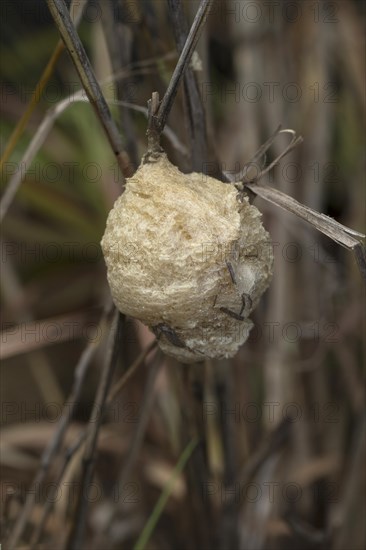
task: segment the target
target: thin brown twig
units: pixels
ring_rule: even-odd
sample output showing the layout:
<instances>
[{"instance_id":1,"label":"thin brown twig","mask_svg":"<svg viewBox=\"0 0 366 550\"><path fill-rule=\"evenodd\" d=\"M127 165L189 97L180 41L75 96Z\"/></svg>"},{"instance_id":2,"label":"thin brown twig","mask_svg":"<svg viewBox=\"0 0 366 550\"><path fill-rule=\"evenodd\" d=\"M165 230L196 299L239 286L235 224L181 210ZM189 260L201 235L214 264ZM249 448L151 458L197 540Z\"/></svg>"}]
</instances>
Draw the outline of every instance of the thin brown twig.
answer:
<instances>
[{"instance_id":1,"label":"thin brown twig","mask_svg":"<svg viewBox=\"0 0 366 550\"><path fill-rule=\"evenodd\" d=\"M200 93L196 76L191 67L187 67L184 76L184 80L185 100L190 141L192 168L195 171L202 171L202 165L205 158L206 160L207 144L206 121L205 111ZM169 14L173 25L173 29L178 52L181 54L188 35L187 24L183 8L183 4L181 0L168 0Z\"/></svg>"},{"instance_id":2,"label":"thin brown twig","mask_svg":"<svg viewBox=\"0 0 366 550\"><path fill-rule=\"evenodd\" d=\"M130 446L128 455L121 473L118 486L123 487L129 475L136 458L144 436L151 414L151 408L155 399L155 392L153 391L156 379L162 363L162 352L159 350L155 355L151 365L150 366L148 376L144 390L144 395L142 401L143 405L139 417L139 421L136 428L133 439Z\"/></svg>"},{"instance_id":3,"label":"thin brown twig","mask_svg":"<svg viewBox=\"0 0 366 550\"><path fill-rule=\"evenodd\" d=\"M155 399L154 385L161 366L162 351L158 351L155 355L149 368L147 381L144 390L144 394L142 400L143 405L141 410L136 428L134 431L133 435L125 461L117 483L118 489L118 494L121 494L121 488L123 488L134 464L143 440L150 417L151 413L151 409ZM111 526L118 511L117 507L114 507L104 526L104 534Z\"/></svg>"},{"instance_id":4,"label":"thin brown twig","mask_svg":"<svg viewBox=\"0 0 366 550\"><path fill-rule=\"evenodd\" d=\"M160 146L160 136L161 132L156 123L156 120L159 107L159 95L156 91L152 93L152 97L148 101L148 126L147 130L148 146L148 151L146 157L147 160L152 152L154 155L155 153L159 154L162 150Z\"/></svg>"},{"instance_id":5,"label":"thin brown twig","mask_svg":"<svg viewBox=\"0 0 366 550\"><path fill-rule=\"evenodd\" d=\"M67 547L71 550L77 550L80 546L83 539L88 502L87 493L86 489L90 484L93 476L96 457L97 443L108 393L111 384L115 366L119 355L122 329L124 322L124 316L116 310L113 319L108 341L108 348L96 396L91 414L87 431L83 461L83 466L78 495L76 508L74 516L75 520L68 538Z\"/></svg>"},{"instance_id":6,"label":"thin brown twig","mask_svg":"<svg viewBox=\"0 0 366 550\"><path fill-rule=\"evenodd\" d=\"M166 125L162 133L170 142L172 146L184 156L188 156L188 150L186 146L182 142L174 132L170 126ZM120 105L128 109L130 109L143 114L148 118L149 114L148 108L132 103L124 101L118 100L110 100L109 103L116 105Z\"/></svg>"},{"instance_id":7,"label":"thin brown twig","mask_svg":"<svg viewBox=\"0 0 366 550\"><path fill-rule=\"evenodd\" d=\"M145 360L148 355L152 350L156 348L157 344L157 340L155 339L144 349L143 349L137 358L119 380L114 384L109 393L107 400L107 404L109 404L114 400L117 395L123 388L136 371L142 364Z\"/></svg>"},{"instance_id":8,"label":"thin brown twig","mask_svg":"<svg viewBox=\"0 0 366 550\"><path fill-rule=\"evenodd\" d=\"M102 15L102 25L113 73L117 73L130 63L131 59L133 34L133 26L128 27L128 18L124 16L123 10L117 13L116 12L114 0L108 0L103 4ZM136 131L131 113L120 103L119 112L119 121L124 131L125 144L125 148L133 164L133 170L136 169L139 163L137 147L137 140ZM121 81L117 81L115 85L115 91L118 100L131 100L131 94L128 86L124 86Z\"/></svg>"},{"instance_id":9,"label":"thin brown twig","mask_svg":"<svg viewBox=\"0 0 366 550\"><path fill-rule=\"evenodd\" d=\"M201 0L200 4L185 43L167 89L161 102L158 108L156 104L156 92L154 92L152 100L149 103L150 115L149 120L148 139L150 138L149 144L149 149L155 151L159 149L159 138L164 128L178 90L178 86L185 72L201 33L204 24L212 6L214 0Z\"/></svg>"},{"instance_id":10,"label":"thin brown twig","mask_svg":"<svg viewBox=\"0 0 366 550\"><path fill-rule=\"evenodd\" d=\"M213 514L212 500L202 497L202 489L211 477L207 453L207 441L208 435L203 414L205 399L205 368L203 363L189 364L187 369L182 369L178 374L178 390L180 394L180 398L186 405L182 411L182 436L184 446L186 439L190 440L193 437L197 437L199 442L192 456L187 469L187 478L189 495L191 504L192 522L192 529L194 533L195 545L200 548L210 548L214 546L216 531L212 528Z\"/></svg>"},{"instance_id":11,"label":"thin brown twig","mask_svg":"<svg viewBox=\"0 0 366 550\"><path fill-rule=\"evenodd\" d=\"M99 85L90 62L73 24L66 6L64 0L47 0L48 7L72 60L87 95L104 129L113 151L117 158L122 174L126 178L133 174L133 168L127 153L123 148L121 137Z\"/></svg>"},{"instance_id":12,"label":"thin brown twig","mask_svg":"<svg viewBox=\"0 0 366 550\"><path fill-rule=\"evenodd\" d=\"M72 458L82 445L85 440L87 431L83 430L72 444L65 452L63 463L56 480L55 481L47 492L47 499L42 508L41 516L35 530L32 535L30 543L31 547L31 550L35 550L35 546L37 545L40 538L45 527L50 513L55 501L54 497L57 493L58 489L61 485L63 479L68 466Z\"/></svg>"}]
</instances>

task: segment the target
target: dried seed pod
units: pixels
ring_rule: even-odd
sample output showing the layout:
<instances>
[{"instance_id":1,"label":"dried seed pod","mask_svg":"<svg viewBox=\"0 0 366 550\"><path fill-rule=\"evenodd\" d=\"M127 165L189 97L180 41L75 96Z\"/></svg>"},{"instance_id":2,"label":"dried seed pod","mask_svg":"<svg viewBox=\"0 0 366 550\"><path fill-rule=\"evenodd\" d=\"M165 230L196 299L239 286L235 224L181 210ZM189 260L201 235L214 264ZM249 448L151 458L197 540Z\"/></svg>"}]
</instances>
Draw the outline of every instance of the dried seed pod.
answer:
<instances>
[{"instance_id":1,"label":"dried seed pod","mask_svg":"<svg viewBox=\"0 0 366 550\"><path fill-rule=\"evenodd\" d=\"M133 177L127 180L125 192L117 200L108 217L106 229L101 243L108 271L108 279L113 299L120 311L143 322L155 332L161 348L168 354L186 363L200 361L206 358L223 358L233 356L248 336L252 323L248 317L269 284L272 274L273 255L269 236L261 222L261 214L235 187L199 173L183 174L169 162L165 154L161 154L154 161L142 163Z\"/></svg>"}]
</instances>

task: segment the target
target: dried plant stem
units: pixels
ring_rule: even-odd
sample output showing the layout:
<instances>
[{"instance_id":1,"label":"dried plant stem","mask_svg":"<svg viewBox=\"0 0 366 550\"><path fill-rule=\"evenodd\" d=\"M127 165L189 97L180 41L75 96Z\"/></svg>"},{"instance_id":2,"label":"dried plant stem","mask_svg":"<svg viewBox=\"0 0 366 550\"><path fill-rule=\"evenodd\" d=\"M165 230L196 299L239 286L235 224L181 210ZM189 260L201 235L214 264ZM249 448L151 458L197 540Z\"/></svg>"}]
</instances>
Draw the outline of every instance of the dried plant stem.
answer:
<instances>
[{"instance_id":1,"label":"dried plant stem","mask_svg":"<svg viewBox=\"0 0 366 550\"><path fill-rule=\"evenodd\" d=\"M42 515L32 538L31 544L36 545L41 535L54 502L53 493L56 494L57 489L61 483L70 460L75 453L80 447L85 440L87 434L87 430L84 430L75 442L66 452L63 464L53 488L53 491L47 500L42 510ZM143 363L149 354L157 345L157 341L153 340L140 354L120 379L110 390L106 402L107 407L115 399L118 394L124 387L137 370Z\"/></svg>"},{"instance_id":2,"label":"dried plant stem","mask_svg":"<svg viewBox=\"0 0 366 550\"><path fill-rule=\"evenodd\" d=\"M48 497L42 508L41 516L31 538L30 545L31 543L31 550L34 550L39 540L46 525L47 520L54 504L54 496L61 485L68 466L72 458L75 454L82 446L86 437L86 430L83 430L78 437L68 449L66 450L62 466L54 483L51 489L48 490Z\"/></svg>"},{"instance_id":3,"label":"dried plant stem","mask_svg":"<svg viewBox=\"0 0 366 550\"><path fill-rule=\"evenodd\" d=\"M156 379L162 363L162 353L160 350L155 356L153 361L150 366L148 376L144 390L144 394L142 400L142 406L137 426L132 439L127 457L118 482L120 487L124 486L130 474L131 470L139 451L151 414L151 409L155 399L155 395L154 388Z\"/></svg>"},{"instance_id":4,"label":"dried plant stem","mask_svg":"<svg viewBox=\"0 0 366 550\"><path fill-rule=\"evenodd\" d=\"M116 74L129 64L131 61L133 34L133 26L128 27L128 18L115 17L115 0L108 0L104 2L102 12L102 25L113 73ZM123 104L120 104L119 111L119 121L124 131L125 147L133 164L135 170L139 164L136 129L130 111L124 108ZM128 88L124 86L122 82L116 81L115 90L118 100L126 100L128 101L132 99L131 93Z\"/></svg>"},{"instance_id":5,"label":"dried plant stem","mask_svg":"<svg viewBox=\"0 0 366 550\"><path fill-rule=\"evenodd\" d=\"M339 244L349 249L354 251L362 275L366 280L366 260L365 249L359 240L366 238L363 234L355 231L341 224L335 220L308 207L300 203L293 198L278 190L271 187L254 184L246 184L246 187L251 190L254 194L273 204L293 213Z\"/></svg>"},{"instance_id":6,"label":"dried plant stem","mask_svg":"<svg viewBox=\"0 0 366 550\"><path fill-rule=\"evenodd\" d=\"M148 102L150 112L148 132L148 144L149 150L154 151L159 150L159 138L164 128L178 90L178 86L190 60L202 30L204 24L214 0L202 0L195 17L191 28L170 81L168 87L160 104L157 104L158 96L156 92L153 93L153 98Z\"/></svg>"},{"instance_id":7,"label":"dried plant stem","mask_svg":"<svg viewBox=\"0 0 366 550\"><path fill-rule=\"evenodd\" d=\"M158 92L153 92L151 99L148 100L148 126L147 130L148 146L148 156L150 152L155 153L160 153L162 150L160 146L160 132L156 124L156 119L159 106L159 96Z\"/></svg>"},{"instance_id":8,"label":"dried plant stem","mask_svg":"<svg viewBox=\"0 0 366 550\"><path fill-rule=\"evenodd\" d=\"M194 20L186 41L164 97L158 110L156 123L160 132L162 131L166 123L166 121L171 109L177 92L178 86L183 75L190 60L201 33L204 24L213 3L213 0L202 0L199 7Z\"/></svg>"},{"instance_id":9,"label":"dried plant stem","mask_svg":"<svg viewBox=\"0 0 366 550\"><path fill-rule=\"evenodd\" d=\"M184 80L185 100L189 131L192 166L193 171L201 171L203 162L206 157L207 147L206 122L206 116L195 73L190 67L187 67L184 76ZM173 24L173 28L178 52L181 54L188 35L186 18L184 14L183 5L181 0L168 0L168 5L170 17Z\"/></svg>"},{"instance_id":10,"label":"dried plant stem","mask_svg":"<svg viewBox=\"0 0 366 550\"><path fill-rule=\"evenodd\" d=\"M215 546L214 542L216 531L212 526L213 522L213 512L210 498L202 498L202 487L211 477L209 469L207 453L207 432L203 413L205 401L205 368L203 363L196 363L187 366L178 373L178 390L180 394L180 402L187 404L182 411L182 444L184 445L192 438L198 438L198 444L193 453L187 468L187 477L192 525L195 537L195 545L199 548L211 548Z\"/></svg>"},{"instance_id":11,"label":"dried plant stem","mask_svg":"<svg viewBox=\"0 0 366 550\"><path fill-rule=\"evenodd\" d=\"M236 437L235 426L235 422L228 422L224 414L219 415L218 429L223 455L224 471L223 469L222 484L228 494L234 485L236 480L236 473L238 465L237 456L238 451ZM228 373L232 374L232 366L228 360L221 360L212 363L213 368L214 384L213 389L216 402L225 410L229 411L235 402L233 379ZM237 524L240 505L236 500L225 499L221 507L221 519L218 534L220 547L227 548L238 548L238 535ZM208 361L206 367L212 367Z\"/></svg>"},{"instance_id":12,"label":"dried plant stem","mask_svg":"<svg viewBox=\"0 0 366 550\"><path fill-rule=\"evenodd\" d=\"M157 347L157 340L155 339L144 349L143 349L139 355L129 368L124 374L114 385L109 393L107 400L107 404L111 403L133 375L145 360L149 353Z\"/></svg>"},{"instance_id":13,"label":"dried plant stem","mask_svg":"<svg viewBox=\"0 0 366 550\"><path fill-rule=\"evenodd\" d=\"M121 137L112 116L94 73L93 69L75 29L70 17L69 13L63 0L47 0L48 7L69 53L88 97L105 131L114 153L116 156L122 173L125 178L131 176L133 172L133 168L128 155L123 149Z\"/></svg>"},{"instance_id":14,"label":"dried plant stem","mask_svg":"<svg viewBox=\"0 0 366 550\"><path fill-rule=\"evenodd\" d=\"M86 488L89 486L93 476L95 462L98 437L106 404L108 392L111 384L115 366L119 355L122 329L125 317L116 310L115 311L109 336L107 353L97 392L89 422L86 438L82 472L75 514L75 520L70 533L67 546L71 550L77 550L81 545L83 538L88 501Z\"/></svg>"},{"instance_id":15,"label":"dried plant stem","mask_svg":"<svg viewBox=\"0 0 366 550\"><path fill-rule=\"evenodd\" d=\"M151 410L155 399L155 395L154 388L156 379L162 363L162 352L159 350L155 355L149 367L147 380L144 390L141 409L137 425L132 437L127 455L125 458L123 466L117 482L118 494L121 494L121 490L125 485L129 477L139 451L141 447L151 414ZM118 507L114 507L105 523L104 532L108 531L119 511ZM118 392L122 388L119 382Z\"/></svg>"},{"instance_id":16,"label":"dried plant stem","mask_svg":"<svg viewBox=\"0 0 366 550\"><path fill-rule=\"evenodd\" d=\"M35 504L37 491L43 482L49 470L49 468L61 445L68 426L72 418L82 390L86 374L97 349L101 341L93 341L88 344L81 356L75 370L74 383L69 398L65 404L57 427L49 444L43 453L40 468L37 473L30 489L27 494L26 500L21 513L18 517L8 542L9 549L15 548L24 531ZM107 320L111 307L108 306L99 324L99 329L103 334L105 331Z\"/></svg>"}]
</instances>

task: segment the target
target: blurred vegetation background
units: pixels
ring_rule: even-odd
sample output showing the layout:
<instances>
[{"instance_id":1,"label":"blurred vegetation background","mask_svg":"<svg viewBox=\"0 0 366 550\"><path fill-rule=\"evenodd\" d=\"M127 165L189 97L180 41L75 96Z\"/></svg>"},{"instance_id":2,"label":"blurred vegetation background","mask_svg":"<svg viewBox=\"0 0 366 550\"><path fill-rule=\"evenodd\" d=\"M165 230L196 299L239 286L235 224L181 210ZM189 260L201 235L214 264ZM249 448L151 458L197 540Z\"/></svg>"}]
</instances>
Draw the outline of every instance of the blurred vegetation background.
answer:
<instances>
[{"instance_id":1,"label":"blurred vegetation background","mask_svg":"<svg viewBox=\"0 0 366 550\"><path fill-rule=\"evenodd\" d=\"M233 360L209 362L192 369L152 351L110 403L99 434L93 485L88 507L82 548L132 548L143 530L190 437L198 434L200 441L184 473L180 474L146 547L152 548L341 549L357 550L365 547L365 293L354 255L290 214L257 198L255 202L272 237L275 255L275 277L253 318L255 326L247 343ZM79 79L65 50L58 60L24 132L1 170L2 194L15 173L22 172L22 181L4 218L1 231L2 275L1 367L2 433L1 439L2 539L9 537L19 517L74 380L75 368L86 345L95 347L70 425L38 491L18 544L20 548L68 548L79 509L70 489L79 487L83 466L83 446L72 447L86 428L108 348L110 313L103 313L110 298L100 244L108 212L121 191L122 176L95 114L87 102L66 101L67 106L53 123L30 167L25 165L22 157L50 110L80 89ZM216 172L217 168L238 172L280 124L301 134L305 141L268 175L268 184L357 231L365 232L365 4L356 0L276 2L235 0L215 2L191 64L206 117L207 131L190 111L182 84L168 121L169 131L162 140L169 157L182 171ZM155 89L163 96L178 58L175 39L176 24L165 1L88 1L78 31L136 169L146 149L146 103ZM1 1L1 152L25 110L60 37L44 1L39 0ZM154 338L138 321L126 319L121 334L121 350L114 379L122 376ZM61 485L41 531L35 536L46 506L48 490L56 481ZM191 24L199 2L183 1L187 27ZM269 150L267 164L280 153L286 143L284 136Z\"/></svg>"}]
</instances>

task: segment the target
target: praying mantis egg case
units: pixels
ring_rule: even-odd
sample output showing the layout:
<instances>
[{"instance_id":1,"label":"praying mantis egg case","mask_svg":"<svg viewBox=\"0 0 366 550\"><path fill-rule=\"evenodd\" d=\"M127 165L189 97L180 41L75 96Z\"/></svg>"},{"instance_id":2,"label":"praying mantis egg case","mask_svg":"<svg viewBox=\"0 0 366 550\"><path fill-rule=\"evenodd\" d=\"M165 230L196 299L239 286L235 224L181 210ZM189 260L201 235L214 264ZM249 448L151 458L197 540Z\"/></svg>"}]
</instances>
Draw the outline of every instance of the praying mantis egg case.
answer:
<instances>
[{"instance_id":1,"label":"praying mantis egg case","mask_svg":"<svg viewBox=\"0 0 366 550\"><path fill-rule=\"evenodd\" d=\"M142 163L134 175L127 180L125 191L116 201L108 217L106 228L101 244L107 267L107 275L114 303L121 312L138 319L151 328L158 338L159 345L164 352L185 363L201 361L207 358L231 358L246 340L252 326L249 315L270 283L273 269L273 254L269 236L261 222L261 214L235 187L200 173L182 174L163 153L154 161Z\"/></svg>"}]
</instances>

